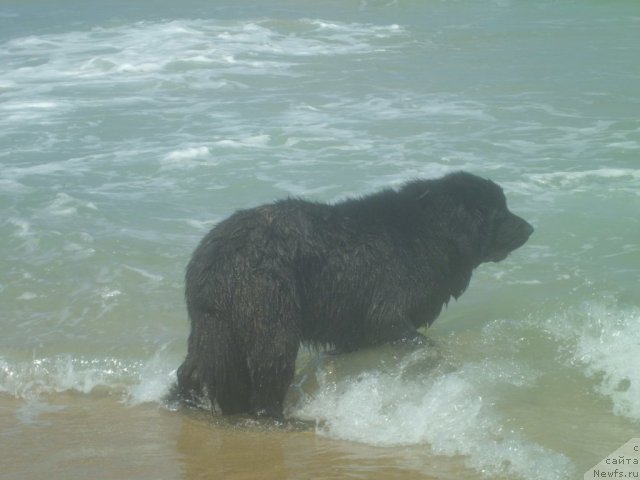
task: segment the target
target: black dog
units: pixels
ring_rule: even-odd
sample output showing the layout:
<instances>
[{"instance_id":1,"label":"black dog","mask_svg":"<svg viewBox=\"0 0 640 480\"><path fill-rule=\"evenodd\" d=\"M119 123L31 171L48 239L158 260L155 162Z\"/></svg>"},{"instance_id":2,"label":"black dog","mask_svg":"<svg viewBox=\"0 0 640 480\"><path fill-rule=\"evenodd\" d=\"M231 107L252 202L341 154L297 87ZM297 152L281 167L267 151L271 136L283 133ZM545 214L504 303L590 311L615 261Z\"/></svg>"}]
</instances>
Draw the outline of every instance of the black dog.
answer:
<instances>
[{"instance_id":1,"label":"black dog","mask_svg":"<svg viewBox=\"0 0 640 480\"><path fill-rule=\"evenodd\" d=\"M194 252L186 273L186 300L191 323L187 357L178 371L177 394L189 404L204 394L225 414L246 413L282 418L283 400L294 374L295 362L300 342L347 351L398 340L420 342L425 338L415 329L431 324L451 297L458 298L468 286L473 269L483 262L499 261L526 242L534 229L528 223L508 210L502 189L492 182L461 171L439 179L410 181L397 191L389 190L332 205L289 199L234 213L208 233Z\"/></svg>"}]
</instances>

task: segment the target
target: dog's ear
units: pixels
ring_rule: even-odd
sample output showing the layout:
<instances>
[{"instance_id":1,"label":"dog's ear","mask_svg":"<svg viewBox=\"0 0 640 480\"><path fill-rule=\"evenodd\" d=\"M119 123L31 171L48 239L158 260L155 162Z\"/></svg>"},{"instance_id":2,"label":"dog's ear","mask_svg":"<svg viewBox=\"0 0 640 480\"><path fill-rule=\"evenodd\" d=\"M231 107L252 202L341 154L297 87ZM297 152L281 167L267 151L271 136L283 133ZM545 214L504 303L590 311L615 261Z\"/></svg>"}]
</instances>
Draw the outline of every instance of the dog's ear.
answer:
<instances>
[{"instance_id":1,"label":"dog's ear","mask_svg":"<svg viewBox=\"0 0 640 480\"><path fill-rule=\"evenodd\" d=\"M460 204L456 206L455 212L456 224L459 230L457 235L453 239L460 253L468 258L475 257L478 255L478 251L479 245L483 242L483 238L486 237L485 230L487 231L486 218L481 212L476 205L470 205Z\"/></svg>"}]
</instances>

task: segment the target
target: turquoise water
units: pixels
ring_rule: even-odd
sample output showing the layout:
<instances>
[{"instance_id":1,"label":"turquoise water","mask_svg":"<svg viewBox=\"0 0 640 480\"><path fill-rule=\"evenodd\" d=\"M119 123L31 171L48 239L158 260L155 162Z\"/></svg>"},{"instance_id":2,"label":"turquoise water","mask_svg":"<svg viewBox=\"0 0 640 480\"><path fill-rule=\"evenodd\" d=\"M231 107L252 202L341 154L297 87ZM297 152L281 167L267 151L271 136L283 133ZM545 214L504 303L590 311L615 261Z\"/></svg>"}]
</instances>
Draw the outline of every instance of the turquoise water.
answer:
<instances>
[{"instance_id":1,"label":"turquoise water","mask_svg":"<svg viewBox=\"0 0 640 480\"><path fill-rule=\"evenodd\" d=\"M105 391L129 405L159 404L185 354L188 326L183 299L183 270L198 241L214 224L236 210L291 195L331 202L419 177L435 177L461 168L492 179L504 186L511 208L537 228L529 243L502 263L480 266L468 291L445 311L427 334L438 344L438 353L398 351L388 348L336 358L306 352L287 409L291 417L317 422L317 436L396 449L406 464L425 472L433 458L448 458L470 478L575 478L639 432L640 424L640 46L640 4L633 1L472 1L120 2L30 1L0 3L0 325L0 404L4 412L22 419L36 437L39 408L72 391L90 398Z\"/></svg>"}]
</instances>

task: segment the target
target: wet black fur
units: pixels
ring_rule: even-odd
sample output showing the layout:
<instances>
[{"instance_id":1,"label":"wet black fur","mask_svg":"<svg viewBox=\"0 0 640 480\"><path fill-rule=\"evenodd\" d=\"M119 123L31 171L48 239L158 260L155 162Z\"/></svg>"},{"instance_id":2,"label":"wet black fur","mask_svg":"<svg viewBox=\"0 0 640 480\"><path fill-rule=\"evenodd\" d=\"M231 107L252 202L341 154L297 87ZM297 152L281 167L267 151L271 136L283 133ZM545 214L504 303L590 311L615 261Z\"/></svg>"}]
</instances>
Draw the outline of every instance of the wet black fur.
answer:
<instances>
[{"instance_id":1,"label":"wet black fur","mask_svg":"<svg viewBox=\"0 0 640 480\"><path fill-rule=\"evenodd\" d=\"M524 220L509 212L502 189L494 183L461 171L439 179L411 181L397 191L389 190L331 205L295 199L288 199L246 210L238 211L212 229L196 249L186 271L186 299L191 325L187 356L178 371L177 393L187 403L204 394L226 414L243 413L281 417L284 397L294 374L295 359L301 343L347 351L399 340L419 341L423 338L415 329L431 324L451 297L458 298L468 286L473 269L483 262L503 260L508 253L524 244L534 229Z\"/></svg>"}]
</instances>

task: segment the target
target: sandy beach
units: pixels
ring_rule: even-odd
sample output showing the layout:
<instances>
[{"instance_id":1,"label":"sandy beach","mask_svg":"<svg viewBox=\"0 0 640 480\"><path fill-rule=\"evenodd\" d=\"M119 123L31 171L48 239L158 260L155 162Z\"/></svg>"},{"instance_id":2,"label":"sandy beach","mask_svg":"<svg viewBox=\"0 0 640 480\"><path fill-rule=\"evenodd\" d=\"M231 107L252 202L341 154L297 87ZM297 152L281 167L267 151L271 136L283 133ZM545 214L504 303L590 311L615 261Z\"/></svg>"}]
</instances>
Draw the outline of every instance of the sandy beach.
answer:
<instances>
[{"instance_id":1,"label":"sandy beach","mask_svg":"<svg viewBox=\"0 0 640 480\"><path fill-rule=\"evenodd\" d=\"M291 479L331 479L358 478L376 480L400 478L405 479L455 478L450 475L455 459L441 458L440 470L437 464L433 466L433 476L426 474L423 465L412 466L410 449L384 448L330 439L315 434L312 426L276 426L245 419L217 419L205 412L174 412L152 405L128 406L109 396L102 397L64 394L49 403L24 404L4 396L0 397L0 442L2 449L0 468L4 480L67 479L183 479L268 480ZM460 474L467 478L477 478L474 473L460 466ZM449 474L443 477L443 470L448 470Z\"/></svg>"}]
</instances>

